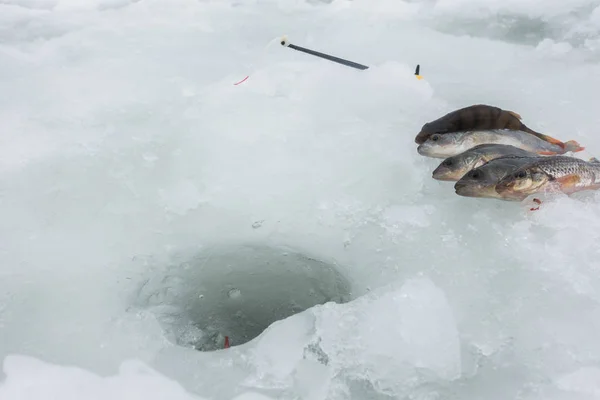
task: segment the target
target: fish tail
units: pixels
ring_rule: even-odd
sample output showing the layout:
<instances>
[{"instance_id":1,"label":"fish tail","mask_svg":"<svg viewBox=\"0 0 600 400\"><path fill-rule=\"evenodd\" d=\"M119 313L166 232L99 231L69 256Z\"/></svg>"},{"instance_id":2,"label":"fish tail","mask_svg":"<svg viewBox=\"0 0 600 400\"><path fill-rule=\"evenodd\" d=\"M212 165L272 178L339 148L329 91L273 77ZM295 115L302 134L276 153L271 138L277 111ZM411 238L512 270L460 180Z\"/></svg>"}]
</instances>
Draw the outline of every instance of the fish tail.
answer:
<instances>
[{"instance_id":1,"label":"fish tail","mask_svg":"<svg viewBox=\"0 0 600 400\"><path fill-rule=\"evenodd\" d=\"M520 129L537 137L549 143L563 147L564 143L563 142L548 135L543 134L535 131L523 124L521 124L521 128Z\"/></svg>"},{"instance_id":2,"label":"fish tail","mask_svg":"<svg viewBox=\"0 0 600 400\"><path fill-rule=\"evenodd\" d=\"M529 133L534 135L543 140L551 144L556 145L562 148L566 152L576 152L583 151L585 148L581 146L577 141L572 140L565 142L563 142L551 136L536 132L527 127L524 124L522 128Z\"/></svg>"},{"instance_id":3,"label":"fish tail","mask_svg":"<svg viewBox=\"0 0 600 400\"><path fill-rule=\"evenodd\" d=\"M574 140L566 141L563 145L564 150L567 152L577 152L585 150L585 147L580 146L578 142Z\"/></svg>"}]
</instances>

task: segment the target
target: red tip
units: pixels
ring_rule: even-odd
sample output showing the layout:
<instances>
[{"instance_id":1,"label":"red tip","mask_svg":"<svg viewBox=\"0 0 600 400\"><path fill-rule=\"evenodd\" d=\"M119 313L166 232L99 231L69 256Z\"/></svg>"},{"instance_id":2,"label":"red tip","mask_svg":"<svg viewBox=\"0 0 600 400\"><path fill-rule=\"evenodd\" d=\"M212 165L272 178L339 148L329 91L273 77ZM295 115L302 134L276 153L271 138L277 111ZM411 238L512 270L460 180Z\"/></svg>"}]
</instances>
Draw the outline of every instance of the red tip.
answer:
<instances>
[{"instance_id":1,"label":"red tip","mask_svg":"<svg viewBox=\"0 0 600 400\"><path fill-rule=\"evenodd\" d=\"M230 347L229 338L230 337L226 336L225 335L224 348L228 348Z\"/></svg>"},{"instance_id":2,"label":"red tip","mask_svg":"<svg viewBox=\"0 0 600 400\"><path fill-rule=\"evenodd\" d=\"M238 85L242 83L248 79L249 77L250 76L246 76L245 78L240 81L236 83L234 83L234 85Z\"/></svg>"}]
</instances>

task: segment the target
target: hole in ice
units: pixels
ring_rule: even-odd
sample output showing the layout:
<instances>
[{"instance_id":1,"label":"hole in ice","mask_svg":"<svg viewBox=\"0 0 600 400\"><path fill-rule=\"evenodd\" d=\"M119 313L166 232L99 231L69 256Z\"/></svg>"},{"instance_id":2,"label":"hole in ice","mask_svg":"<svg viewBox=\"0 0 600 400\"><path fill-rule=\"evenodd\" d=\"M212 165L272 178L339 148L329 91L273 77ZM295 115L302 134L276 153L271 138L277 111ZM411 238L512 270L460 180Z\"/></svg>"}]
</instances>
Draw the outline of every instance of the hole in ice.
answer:
<instances>
[{"instance_id":1,"label":"hole in ice","mask_svg":"<svg viewBox=\"0 0 600 400\"><path fill-rule=\"evenodd\" d=\"M169 267L164 274L151 278L142 288L140 298L141 306L154 312L170 340L179 345L203 351L223 350L227 336L231 347L246 343L257 337L274 322L283 319L317 305L329 302L344 303L352 300L350 283L335 265L321 261L307 255L284 248L250 245L236 245L207 249L186 262Z\"/></svg>"}]
</instances>

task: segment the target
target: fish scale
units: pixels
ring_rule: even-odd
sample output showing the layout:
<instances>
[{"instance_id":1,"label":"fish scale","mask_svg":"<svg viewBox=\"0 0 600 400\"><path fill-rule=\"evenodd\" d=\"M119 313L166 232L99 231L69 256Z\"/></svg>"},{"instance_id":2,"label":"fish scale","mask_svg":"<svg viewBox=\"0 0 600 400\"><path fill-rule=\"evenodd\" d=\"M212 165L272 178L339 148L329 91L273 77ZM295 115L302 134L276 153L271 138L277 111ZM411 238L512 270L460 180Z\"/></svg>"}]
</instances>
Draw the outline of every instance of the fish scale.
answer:
<instances>
[{"instance_id":1,"label":"fish scale","mask_svg":"<svg viewBox=\"0 0 600 400\"><path fill-rule=\"evenodd\" d=\"M551 157L544 157L519 168L497 182L495 189L499 196L506 200L523 200L530 195L548 191L553 192L558 191L569 195L579 191L600 189L600 161L594 158L588 161L573 157L563 156L555 156Z\"/></svg>"},{"instance_id":2,"label":"fish scale","mask_svg":"<svg viewBox=\"0 0 600 400\"><path fill-rule=\"evenodd\" d=\"M575 186L587 186L591 184L595 184L600 183L600 163L587 161L572 157L555 156L540 161L535 164L538 168L548 175L555 179L575 175L580 178L580 182Z\"/></svg>"}]
</instances>

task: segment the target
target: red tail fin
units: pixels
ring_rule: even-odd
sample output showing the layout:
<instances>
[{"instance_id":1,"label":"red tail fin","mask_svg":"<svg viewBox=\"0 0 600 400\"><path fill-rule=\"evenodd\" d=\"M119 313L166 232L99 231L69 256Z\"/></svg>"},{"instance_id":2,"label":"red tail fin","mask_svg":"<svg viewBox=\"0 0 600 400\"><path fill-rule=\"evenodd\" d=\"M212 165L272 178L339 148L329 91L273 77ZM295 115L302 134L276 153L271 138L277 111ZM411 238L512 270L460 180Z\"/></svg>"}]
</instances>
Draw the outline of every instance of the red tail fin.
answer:
<instances>
[{"instance_id":1,"label":"red tail fin","mask_svg":"<svg viewBox=\"0 0 600 400\"><path fill-rule=\"evenodd\" d=\"M577 152L585 150L585 148L581 146L580 145L577 141L571 140L566 142L565 141L563 148L568 152Z\"/></svg>"}]
</instances>

